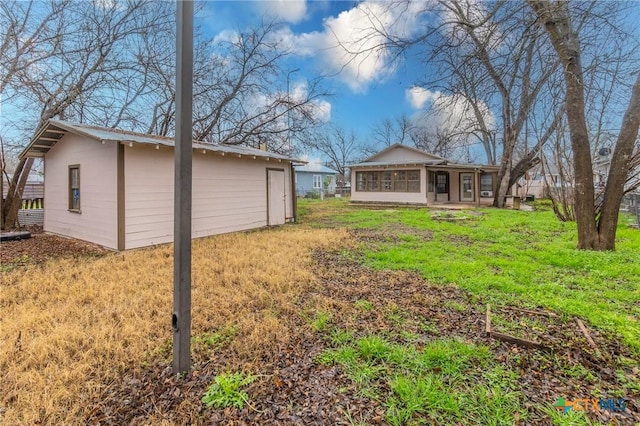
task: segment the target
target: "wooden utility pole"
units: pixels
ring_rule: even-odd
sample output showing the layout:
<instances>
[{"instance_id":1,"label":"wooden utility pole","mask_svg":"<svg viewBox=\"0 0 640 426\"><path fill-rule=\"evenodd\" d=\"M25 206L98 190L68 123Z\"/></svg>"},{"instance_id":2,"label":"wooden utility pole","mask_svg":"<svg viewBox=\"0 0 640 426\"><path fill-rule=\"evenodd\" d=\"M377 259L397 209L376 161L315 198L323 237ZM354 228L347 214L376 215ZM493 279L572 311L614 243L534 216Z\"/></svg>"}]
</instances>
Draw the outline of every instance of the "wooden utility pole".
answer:
<instances>
[{"instance_id":1,"label":"wooden utility pole","mask_svg":"<svg viewBox=\"0 0 640 426\"><path fill-rule=\"evenodd\" d=\"M172 317L173 339L173 374L189 373L190 368L191 302L191 246L192 180L192 108L193 64L193 2L189 0L179 0L177 4L176 22L177 26L176 65L176 103L175 160L174 211L174 311Z\"/></svg>"}]
</instances>

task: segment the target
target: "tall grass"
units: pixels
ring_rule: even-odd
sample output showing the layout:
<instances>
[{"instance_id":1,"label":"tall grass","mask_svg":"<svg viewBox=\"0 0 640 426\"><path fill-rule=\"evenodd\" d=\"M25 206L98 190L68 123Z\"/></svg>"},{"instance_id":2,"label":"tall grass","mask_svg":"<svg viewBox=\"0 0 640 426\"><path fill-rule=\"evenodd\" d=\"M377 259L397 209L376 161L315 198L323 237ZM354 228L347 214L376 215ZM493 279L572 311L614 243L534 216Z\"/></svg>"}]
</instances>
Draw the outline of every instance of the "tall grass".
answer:
<instances>
[{"instance_id":1,"label":"tall grass","mask_svg":"<svg viewBox=\"0 0 640 426\"><path fill-rule=\"evenodd\" d=\"M41 267L31 267L1 274L0 292L0 424L83 424L85 416L91 411L90 401L100 394L103 385L126 370L141 366L150 353L171 340L170 316L172 311L173 269L172 245L108 255L100 259L60 260L52 261ZM309 268L312 249L336 245L347 236L344 232L335 230L312 230L295 227L283 227L278 229L226 235L195 240L193 246L192 311L192 331L194 336L231 325L235 328L237 337L230 343L234 350L250 359L258 356L270 342L286 342L290 335L286 313L294 312L296 297L316 280Z\"/></svg>"}]
</instances>

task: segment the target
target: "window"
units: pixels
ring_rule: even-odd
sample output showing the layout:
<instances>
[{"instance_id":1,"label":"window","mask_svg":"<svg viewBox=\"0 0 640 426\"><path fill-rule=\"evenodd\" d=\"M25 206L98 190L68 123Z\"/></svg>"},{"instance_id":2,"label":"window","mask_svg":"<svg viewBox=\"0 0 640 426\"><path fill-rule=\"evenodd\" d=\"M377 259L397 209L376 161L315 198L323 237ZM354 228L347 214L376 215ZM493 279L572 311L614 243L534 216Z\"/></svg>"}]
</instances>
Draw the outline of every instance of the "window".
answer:
<instances>
[{"instance_id":1,"label":"window","mask_svg":"<svg viewBox=\"0 0 640 426\"><path fill-rule=\"evenodd\" d=\"M449 191L449 183L448 181L449 177L448 173L444 172L440 172L436 174L437 181L436 184L438 193L448 193Z\"/></svg>"},{"instance_id":2,"label":"window","mask_svg":"<svg viewBox=\"0 0 640 426\"><path fill-rule=\"evenodd\" d=\"M378 171L356 172L356 191L363 192L420 192L420 170L395 170L391 171L387 170L385 171Z\"/></svg>"},{"instance_id":3,"label":"window","mask_svg":"<svg viewBox=\"0 0 640 426\"><path fill-rule=\"evenodd\" d=\"M482 174L480 178L480 186L481 186L480 190L483 192L489 192L493 191L493 175L489 174Z\"/></svg>"},{"instance_id":4,"label":"window","mask_svg":"<svg viewBox=\"0 0 640 426\"><path fill-rule=\"evenodd\" d=\"M313 188L316 189L322 189L322 176L320 175L313 175Z\"/></svg>"},{"instance_id":5,"label":"window","mask_svg":"<svg viewBox=\"0 0 640 426\"><path fill-rule=\"evenodd\" d=\"M73 165L69 167L69 210L79 212L80 210L80 165Z\"/></svg>"}]
</instances>

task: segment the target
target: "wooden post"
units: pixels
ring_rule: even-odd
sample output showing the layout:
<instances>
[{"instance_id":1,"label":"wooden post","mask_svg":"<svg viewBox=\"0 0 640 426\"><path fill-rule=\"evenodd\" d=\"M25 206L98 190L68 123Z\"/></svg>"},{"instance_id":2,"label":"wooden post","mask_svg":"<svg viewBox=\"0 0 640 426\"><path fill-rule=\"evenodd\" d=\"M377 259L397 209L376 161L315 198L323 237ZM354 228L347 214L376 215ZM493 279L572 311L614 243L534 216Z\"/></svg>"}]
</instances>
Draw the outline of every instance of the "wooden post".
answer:
<instances>
[{"instance_id":1,"label":"wooden post","mask_svg":"<svg viewBox=\"0 0 640 426\"><path fill-rule=\"evenodd\" d=\"M191 228L192 196L192 102L193 70L193 2L189 0L181 0L177 2L176 85L175 169L174 204L174 311L172 317L173 339L173 374L189 373L190 368L191 302Z\"/></svg>"}]
</instances>

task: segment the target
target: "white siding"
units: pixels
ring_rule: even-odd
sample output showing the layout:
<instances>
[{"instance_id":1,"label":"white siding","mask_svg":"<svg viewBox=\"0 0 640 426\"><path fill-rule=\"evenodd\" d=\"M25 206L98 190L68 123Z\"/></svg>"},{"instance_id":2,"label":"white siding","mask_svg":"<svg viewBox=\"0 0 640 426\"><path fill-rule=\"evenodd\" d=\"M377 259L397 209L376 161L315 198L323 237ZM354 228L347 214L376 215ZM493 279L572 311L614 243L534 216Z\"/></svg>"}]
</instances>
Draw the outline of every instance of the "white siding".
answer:
<instances>
[{"instance_id":1,"label":"white siding","mask_svg":"<svg viewBox=\"0 0 640 426\"><path fill-rule=\"evenodd\" d=\"M117 226L116 143L110 142L103 144L94 140L71 134L67 134L47 153L45 161L45 207L44 230L50 232L96 243L109 248L117 249ZM68 211L69 181L69 165L80 164L80 201L81 213Z\"/></svg>"},{"instance_id":2,"label":"white siding","mask_svg":"<svg viewBox=\"0 0 640 426\"><path fill-rule=\"evenodd\" d=\"M406 203L417 204L427 204L426 191L426 171L424 167L420 167L420 192L379 192L357 191L357 186L356 173L363 171L376 171L391 170L391 168L384 169L380 168L365 168L367 169L352 168L351 201L372 202ZM417 167L397 167L392 170L415 170Z\"/></svg>"},{"instance_id":3,"label":"white siding","mask_svg":"<svg viewBox=\"0 0 640 426\"><path fill-rule=\"evenodd\" d=\"M287 207L286 215L291 217L290 177L290 164L284 162L257 160L233 157L228 154L224 157L217 153L193 151L193 182L192 237L199 237L267 226L267 215L266 180L268 167L285 170ZM134 146L125 148L125 245L127 249L169 242L173 241L173 214L174 156L173 149Z\"/></svg>"}]
</instances>

